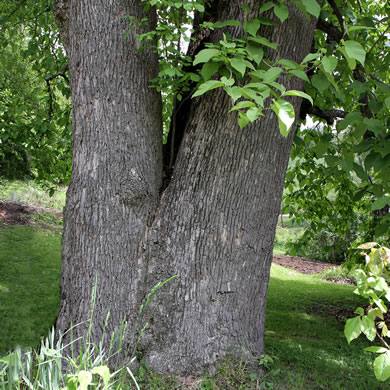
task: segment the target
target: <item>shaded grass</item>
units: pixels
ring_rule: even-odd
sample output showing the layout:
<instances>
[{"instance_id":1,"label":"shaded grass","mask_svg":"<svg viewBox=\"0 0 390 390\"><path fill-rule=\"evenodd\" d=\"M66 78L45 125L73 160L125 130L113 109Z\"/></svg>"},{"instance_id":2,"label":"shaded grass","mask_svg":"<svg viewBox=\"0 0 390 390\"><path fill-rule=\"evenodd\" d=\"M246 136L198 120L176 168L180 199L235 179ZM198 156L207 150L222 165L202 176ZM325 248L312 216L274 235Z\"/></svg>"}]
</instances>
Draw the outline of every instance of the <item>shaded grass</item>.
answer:
<instances>
[{"instance_id":1,"label":"shaded grass","mask_svg":"<svg viewBox=\"0 0 390 390\"><path fill-rule=\"evenodd\" d=\"M344 308L354 308L366 302L362 298L354 295L352 286L332 284L320 281L314 276L300 274L273 264L268 293L265 337L266 353L276 357L279 361L281 372L274 380L274 384L281 389L381 389L385 387L376 380L372 368L373 355L362 350L371 343L362 338L348 345L343 334L344 324L334 317L335 311Z\"/></svg>"},{"instance_id":2,"label":"shaded grass","mask_svg":"<svg viewBox=\"0 0 390 390\"><path fill-rule=\"evenodd\" d=\"M36 346L42 337L46 336L57 315L59 303L60 257L61 248L60 239L60 233L47 230L40 230L24 226L12 226L0 228L0 317L1 321L0 332L0 355L17 346Z\"/></svg>"}]
</instances>

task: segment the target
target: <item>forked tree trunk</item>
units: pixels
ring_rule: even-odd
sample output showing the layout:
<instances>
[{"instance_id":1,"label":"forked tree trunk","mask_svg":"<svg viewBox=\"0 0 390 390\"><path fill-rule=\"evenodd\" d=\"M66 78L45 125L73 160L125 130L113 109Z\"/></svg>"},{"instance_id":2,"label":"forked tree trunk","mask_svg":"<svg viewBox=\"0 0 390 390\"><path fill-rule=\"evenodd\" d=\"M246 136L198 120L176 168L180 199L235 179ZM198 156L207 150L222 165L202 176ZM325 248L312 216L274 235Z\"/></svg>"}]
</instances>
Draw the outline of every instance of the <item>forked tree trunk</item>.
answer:
<instances>
[{"instance_id":1,"label":"forked tree trunk","mask_svg":"<svg viewBox=\"0 0 390 390\"><path fill-rule=\"evenodd\" d=\"M141 345L149 366L163 372L194 373L212 365L227 353L238 353L248 357L262 354L264 347L264 327L266 296L274 237L283 185L293 134L286 138L280 135L276 117L267 111L265 117L240 130L235 113L228 113L232 101L220 90L194 100L188 112L188 120L170 184L157 201L161 175L161 156L160 109L157 97L146 84L155 75L156 59L148 52L139 52L133 36L125 40L126 23L120 18L125 14L141 16L140 3L123 0L99 1L70 1L69 14L69 55L72 85L74 132L74 156L73 175L66 206L63 258L62 301L57 327L62 330L68 329L71 318L74 323L88 318L90 293L98 271L98 289L95 313L95 333L101 334L106 314L110 309L112 320L108 331L117 329L123 317L134 321L137 305L155 284L173 275L179 275L158 293L158 301L150 317L151 325ZM300 61L309 52L314 32L314 22L308 20L292 5L288 20L280 27L267 28L259 33L280 44L280 57ZM211 3L217 20L243 19L242 3L258 9L264 1L220 1ZM301 81L294 78L285 83L288 89L302 89ZM300 99L291 99L298 114ZM58 4L57 19L64 8L61 0Z\"/></svg>"}]
</instances>

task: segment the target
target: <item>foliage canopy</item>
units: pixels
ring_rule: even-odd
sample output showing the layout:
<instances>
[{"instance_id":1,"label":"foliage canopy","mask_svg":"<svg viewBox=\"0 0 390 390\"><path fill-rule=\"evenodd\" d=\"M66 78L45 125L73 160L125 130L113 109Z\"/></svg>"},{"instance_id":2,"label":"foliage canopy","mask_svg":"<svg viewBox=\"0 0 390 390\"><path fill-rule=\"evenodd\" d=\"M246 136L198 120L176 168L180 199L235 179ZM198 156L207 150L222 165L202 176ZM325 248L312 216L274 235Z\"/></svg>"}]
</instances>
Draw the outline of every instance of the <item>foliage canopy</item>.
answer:
<instances>
[{"instance_id":1,"label":"foliage canopy","mask_svg":"<svg viewBox=\"0 0 390 390\"><path fill-rule=\"evenodd\" d=\"M307 237L313 236L318 231L329 229L348 244L365 231L364 241L387 235L390 227L390 142L389 123L390 97L389 24L390 10L385 1L296 0L292 1L308 16L319 18L312 52L299 64L287 58L279 58L277 45L261 36L261 30L285 22L289 12L284 0L268 2L257 10L246 9L246 19L242 24L235 20L219 21L199 17L208 12L208 1L144 0L146 8L155 7L158 15L158 27L138 37L144 45L154 41L160 57L160 73L152 83L163 95L164 143L175 119L175 109L183 100L196 97L216 88L223 88L232 100L231 112L235 110L240 127L260 119L264 110L271 110L278 116L281 133L286 136L299 116L299 120L292 155L295 162L288 172L284 202L285 210L296 218L310 221ZM70 105L66 57L52 15L53 2L49 0L15 2L3 0L0 5L0 44L4 54L0 63L0 105L0 169L2 175L19 175L22 167L40 179L54 182L67 181L70 174ZM293 76L305 81L304 91L286 91L283 81ZM219 42L204 42L198 48L199 36L207 35L210 30L221 30ZM301 113L294 113L288 95L297 95L305 98ZM149 22L127 15L130 21L129 28ZM233 38L230 32L239 27L243 29L240 38ZM304 125L307 115L312 117L313 126Z\"/></svg>"}]
</instances>

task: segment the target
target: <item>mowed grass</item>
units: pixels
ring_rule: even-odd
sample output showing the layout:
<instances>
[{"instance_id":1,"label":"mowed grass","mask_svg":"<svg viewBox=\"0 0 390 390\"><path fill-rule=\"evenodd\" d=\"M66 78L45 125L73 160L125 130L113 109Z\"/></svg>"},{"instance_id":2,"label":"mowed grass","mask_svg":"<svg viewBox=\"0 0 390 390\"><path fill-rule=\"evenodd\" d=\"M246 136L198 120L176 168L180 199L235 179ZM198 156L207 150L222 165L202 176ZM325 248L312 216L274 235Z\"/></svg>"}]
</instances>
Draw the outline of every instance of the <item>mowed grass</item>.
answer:
<instances>
[{"instance_id":1,"label":"mowed grass","mask_svg":"<svg viewBox=\"0 0 390 390\"><path fill-rule=\"evenodd\" d=\"M304 275L273 264L271 271L267 307L265 344L267 354L274 358L274 367L282 370L274 377L269 377L265 379L277 389L379 389L386 388L375 380L372 368L373 355L363 351L363 347L370 345L366 340L354 341L349 347L344 337L343 330L344 324L335 318L334 313L343 308L357 307L365 302L353 293L353 286L339 285L319 281L315 276ZM60 233L51 231L40 230L22 226L13 226L0 228L0 354L14 348L18 345L36 347L41 337L45 336L55 320L59 304L60 254ZM249 389L256 388L252 373L233 368L230 361L218 370L216 376L208 375L199 389ZM149 377L143 379L144 388L158 388L157 383L163 389L176 388L167 384L175 382L161 379L150 372L145 374Z\"/></svg>"},{"instance_id":2,"label":"mowed grass","mask_svg":"<svg viewBox=\"0 0 390 390\"><path fill-rule=\"evenodd\" d=\"M323 282L315 276L303 275L277 265L272 265L267 304L265 343L266 353L272 360L269 369L281 369L277 376L267 375L263 388L286 389L386 389L388 385L381 384L374 377L372 365L375 355L364 351L364 347L371 344L365 339L357 340L348 345L343 334L344 323L336 319L335 313L344 308L354 308L366 302L352 293L354 287ZM60 256L60 240L61 232L57 229L44 229L28 226L4 226L0 226L0 356L18 345L36 347L55 322L59 306ZM259 388L259 378L242 364L236 365L228 359L220 365L215 374L209 374L196 380L199 384L196 388L205 390L212 389L250 390ZM173 378L161 377L144 369L137 377L143 389L178 389L177 381ZM14 185L8 182L8 187L3 187L3 198L17 197L18 201L30 202L31 192L25 183ZM285 253L285 243L299 233L299 228L282 228L278 227L276 244L281 243L280 252ZM55 202L46 206L60 209L61 202ZM35 205L42 207L38 194ZM41 197L46 202L51 202L47 195ZM281 235L284 230L288 237Z\"/></svg>"},{"instance_id":3,"label":"mowed grass","mask_svg":"<svg viewBox=\"0 0 390 390\"><path fill-rule=\"evenodd\" d=\"M329 283L318 280L315 276L301 274L273 264L268 292L265 341L266 353L276 358L281 372L274 379L275 388L282 389L384 389L389 386L381 384L375 378L372 365L375 355L364 351L363 348L370 345L369 341L363 338L353 341L349 346L343 334L344 322L336 319L335 314L342 308L355 308L366 303L362 298L353 294L354 286Z\"/></svg>"},{"instance_id":4,"label":"mowed grass","mask_svg":"<svg viewBox=\"0 0 390 390\"><path fill-rule=\"evenodd\" d=\"M19 345L24 347L29 346L35 347L39 344L41 337L46 337L49 329L53 325L56 318L59 306L59 295L61 239L61 233L57 231L44 230L26 226L9 226L0 228L0 355Z\"/></svg>"}]
</instances>

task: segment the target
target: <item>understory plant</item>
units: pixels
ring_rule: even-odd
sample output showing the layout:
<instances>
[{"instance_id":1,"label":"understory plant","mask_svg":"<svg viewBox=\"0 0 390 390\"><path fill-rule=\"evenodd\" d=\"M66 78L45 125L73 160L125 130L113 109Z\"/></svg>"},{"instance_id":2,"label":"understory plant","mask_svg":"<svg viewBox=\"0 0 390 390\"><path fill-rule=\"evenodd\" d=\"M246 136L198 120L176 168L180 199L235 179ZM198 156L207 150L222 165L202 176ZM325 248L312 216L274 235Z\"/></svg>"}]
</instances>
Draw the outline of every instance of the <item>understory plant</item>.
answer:
<instances>
[{"instance_id":1,"label":"understory plant","mask_svg":"<svg viewBox=\"0 0 390 390\"><path fill-rule=\"evenodd\" d=\"M72 326L67 333L70 333L70 342L64 346L65 334L60 334L56 340L54 328L49 332L49 336L45 339L37 350L30 349L24 350L18 347L4 357L0 357L0 390L26 389L35 390L41 389L50 390L87 390L91 386L95 389L122 389L125 381L127 390L134 388L139 390L139 386L130 368L135 359L136 351L143 334L148 325L144 318L145 314L157 292L168 282L177 276L176 275L162 282L157 283L148 294L144 303L140 307L136 324L132 332L132 347L124 352L124 336L127 329L127 324L124 320L118 332L111 334L109 348L104 348L105 330L99 343L93 341L93 320L97 286L97 278L92 292L91 305L91 311L88 329L85 336L74 339L73 335L75 328L85 323ZM110 317L109 312L106 317L104 329L106 329ZM119 359L123 356L127 356L126 362Z\"/></svg>"},{"instance_id":2,"label":"understory plant","mask_svg":"<svg viewBox=\"0 0 390 390\"><path fill-rule=\"evenodd\" d=\"M361 245L357 248L363 250L362 255L365 255L365 265L360 266L354 273L357 287L354 292L368 300L369 304L367 308L359 307L354 312L359 315L347 320L344 331L345 336L349 343L363 333L372 343L377 338L381 345L379 346L369 346L364 350L378 354L374 362L374 371L376 378L380 381L385 381L390 378L390 345L388 324L386 322L386 318L388 311L387 305L390 301L390 288L389 284L390 280L389 264L390 260L390 249L386 247L380 246L375 242L370 242Z\"/></svg>"}]
</instances>

